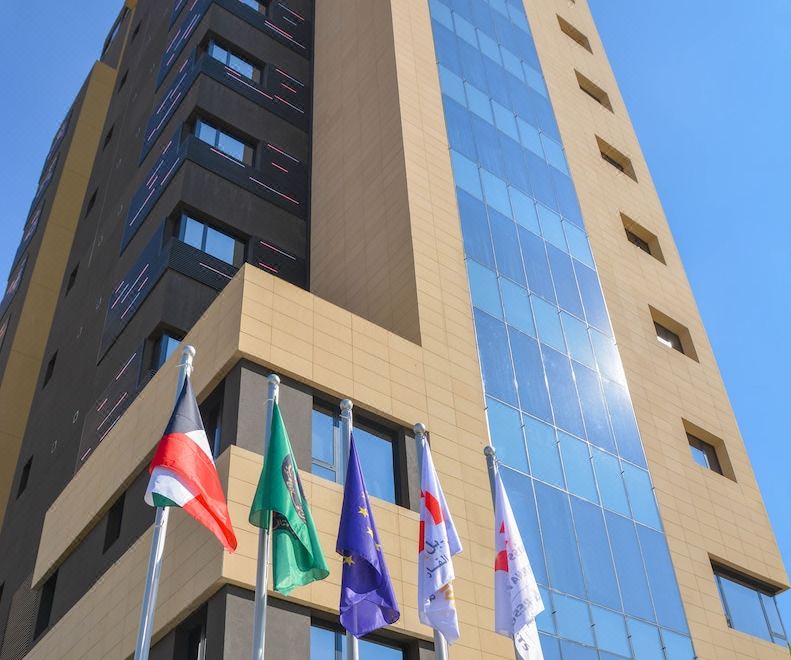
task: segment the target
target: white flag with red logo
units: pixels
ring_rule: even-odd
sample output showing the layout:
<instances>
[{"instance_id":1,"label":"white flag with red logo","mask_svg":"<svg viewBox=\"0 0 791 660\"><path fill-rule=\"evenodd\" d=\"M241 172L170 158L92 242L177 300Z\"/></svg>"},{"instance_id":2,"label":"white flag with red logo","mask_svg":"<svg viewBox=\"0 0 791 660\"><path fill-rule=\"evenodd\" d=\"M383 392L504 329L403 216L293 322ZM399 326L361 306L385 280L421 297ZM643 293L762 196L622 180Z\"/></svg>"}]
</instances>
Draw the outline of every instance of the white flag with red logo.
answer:
<instances>
[{"instance_id":1,"label":"white flag with red logo","mask_svg":"<svg viewBox=\"0 0 791 660\"><path fill-rule=\"evenodd\" d=\"M495 628L497 633L513 638L516 650L522 660L544 660L535 619L544 609L543 602L506 493L498 470L495 470Z\"/></svg>"},{"instance_id":2,"label":"white flag with red logo","mask_svg":"<svg viewBox=\"0 0 791 660\"><path fill-rule=\"evenodd\" d=\"M463 550L446 503L434 466L427 440L424 435L422 443L422 461L418 577L419 618L421 622L439 631L451 645L459 638L459 627L454 599L452 582L455 578L452 557Z\"/></svg>"}]
</instances>

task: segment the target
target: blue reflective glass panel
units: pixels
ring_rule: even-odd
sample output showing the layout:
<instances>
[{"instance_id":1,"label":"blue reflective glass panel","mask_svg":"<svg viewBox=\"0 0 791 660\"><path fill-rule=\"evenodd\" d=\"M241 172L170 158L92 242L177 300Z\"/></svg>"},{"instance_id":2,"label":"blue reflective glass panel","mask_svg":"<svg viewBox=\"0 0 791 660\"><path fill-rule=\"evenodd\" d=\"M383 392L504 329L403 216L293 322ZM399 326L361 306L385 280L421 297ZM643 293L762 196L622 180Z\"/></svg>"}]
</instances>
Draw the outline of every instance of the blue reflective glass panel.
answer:
<instances>
[{"instance_id":1,"label":"blue reflective glass panel","mask_svg":"<svg viewBox=\"0 0 791 660\"><path fill-rule=\"evenodd\" d=\"M547 252L556 293L559 306L563 309L580 318L584 316L581 302L574 275L571 258L566 254L552 245L547 245Z\"/></svg>"},{"instance_id":2,"label":"blue reflective glass panel","mask_svg":"<svg viewBox=\"0 0 791 660\"><path fill-rule=\"evenodd\" d=\"M537 215L533 201L526 195L517 189L510 187L509 192L513 214L513 216L517 223L536 234L540 233Z\"/></svg>"},{"instance_id":3,"label":"blue reflective glass panel","mask_svg":"<svg viewBox=\"0 0 791 660\"><path fill-rule=\"evenodd\" d=\"M510 215L510 203L507 186L503 180L485 169L481 169L480 173L486 204L501 213Z\"/></svg>"},{"instance_id":4,"label":"blue reflective glass panel","mask_svg":"<svg viewBox=\"0 0 791 660\"><path fill-rule=\"evenodd\" d=\"M599 647L603 650L627 657L631 656L624 617L620 614L593 605L591 608L597 642Z\"/></svg>"},{"instance_id":5,"label":"blue reflective glass panel","mask_svg":"<svg viewBox=\"0 0 791 660\"><path fill-rule=\"evenodd\" d=\"M450 144L458 151L471 159L476 159L477 155L476 146L470 123L470 116L466 108L455 101L445 97L444 104L446 123Z\"/></svg>"},{"instance_id":6,"label":"blue reflective glass panel","mask_svg":"<svg viewBox=\"0 0 791 660\"><path fill-rule=\"evenodd\" d=\"M565 344L560 320L557 308L538 297L533 297L532 301L538 335L542 342L565 353Z\"/></svg>"},{"instance_id":7,"label":"blue reflective glass panel","mask_svg":"<svg viewBox=\"0 0 791 660\"><path fill-rule=\"evenodd\" d=\"M570 362L567 357L545 346L542 350L544 358L552 406L557 426L562 429L578 436L584 436L584 431L581 413Z\"/></svg>"},{"instance_id":8,"label":"blue reflective glass panel","mask_svg":"<svg viewBox=\"0 0 791 660\"><path fill-rule=\"evenodd\" d=\"M598 660L598 655L595 649L577 644L566 640L561 640L561 647L563 658L565 660Z\"/></svg>"},{"instance_id":9,"label":"blue reflective glass panel","mask_svg":"<svg viewBox=\"0 0 791 660\"><path fill-rule=\"evenodd\" d=\"M609 319L596 272L579 262L575 262L574 266L584 307L587 320L589 324L610 335L610 328Z\"/></svg>"},{"instance_id":10,"label":"blue reflective glass panel","mask_svg":"<svg viewBox=\"0 0 791 660\"><path fill-rule=\"evenodd\" d=\"M543 236L547 242L564 251L568 249L567 248L560 215L543 205L539 204L537 207L537 211L542 231Z\"/></svg>"},{"instance_id":11,"label":"blue reflective glass panel","mask_svg":"<svg viewBox=\"0 0 791 660\"><path fill-rule=\"evenodd\" d=\"M487 416L492 443L496 450L498 459L507 465L523 472L528 472L528 464L523 437L520 413L515 409L487 396Z\"/></svg>"},{"instance_id":12,"label":"blue reflective glass panel","mask_svg":"<svg viewBox=\"0 0 791 660\"><path fill-rule=\"evenodd\" d=\"M592 268L594 267L593 259L588 240L584 232L576 226L568 222L564 221L563 226L569 248L569 253L577 260Z\"/></svg>"},{"instance_id":13,"label":"blue reflective glass panel","mask_svg":"<svg viewBox=\"0 0 791 660\"><path fill-rule=\"evenodd\" d=\"M663 534L639 525L637 529L658 621L660 625L682 632L687 632L687 624L677 583L667 544Z\"/></svg>"},{"instance_id":14,"label":"blue reflective glass panel","mask_svg":"<svg viewBox=\"0 0 791 660\"><path fill-rule=\"evenodd\" d=\"M599 379L595 371L587 368L577 362L573 362L573 368L583 414L588 439L592 444L610 451L615 451L615 446L610 429L607 412L601 390Z\"/></svg>"},{"instance_id":15,"label":"blue reflective glass panel","mask_svg":"<svg viewBox=\"0 0 791 660\"><path fill-rule=\"evenodd\" d=\"M370 495L392 503L396 500L395 493L393 445L391 441L355 426L354 431L355 444L359 452L360 463L363 467L364 476L367 489Z\"/></svg>"},{"instance_id":16,"label":"blue reflective glass panel","mask_svg":"<svg viewBox=\"0 0 791 660\"><path fill-rule=\"evenodd\" d=\"M329 466L336 465L334 434L335 433L334 420L333 416L318 410L313 410L312 415L312 423L311 427L312 435L312 455L313 459L325 463Z\"/></svg>"},{"instance_id":17,"label":"blue reflective glass panel","mask_svg":"<svg viewBox=\"0 0 791 660\"><path fill-rule=\"evenodd\" d=\"M670 660L695 660L696 657L693 648L691 640L687 637L667 630L661 630L661 635L663 640L666 656Z\"/></svg>"},{"instance_id":18,"label":"blue reflective glass panel","mask_svg":"<svg viewBox=\"0 0 791 660\"><path fill-rule=\"evenodd\" d=\"M541 634L540 639L544 660L562 660L561 656L559 639Z\"/></svg>"},{"instance_id":19,"label":"blue reflective glass panel","mask_svg":"<svg viewBox=\"0 0 791 660\"><path fill-rule=\"evenodd\" d=\"M660 521L652 485L647 471L641 469L624 462L622 466L627 493L635 520L656 529L660 529Z\"/></svg>"},{"instance_id":20,"label":"blue reflective glass panel","mask_svg":"<svg viewBox=\"0 0 791 660\"><path fill-rule=\"evenodd\" d=\"M622 594L624 609L627 613L649 620L655 620L639 545L637 539L634 523L627 519L609 512L605 512L617 574Z\"/></svg>"},{"instance_id":21,"label":"blue reflective glass panel","mask_svg":"<svg viewBox=\"0 0 791 660\"><path fill-rule=\"evenodd\" d=\"M499 319L502 319L502 311L499 291L496 274L492 271L472 260L468 260L467 265L470 288L473 305L478 308Z\"/></svg>"},{"instance_id":22,"label":"blue reflective glass panel","mask_svg":"<svg viewBox=\"0 0 791 660\"><path fill-rule=\"evenodd\" d=\"M557 593L553 593L553 599L558 630L560 637L587 644L593 644L593 637L588 606L585 602Z\"/></svg>"},{"instance_id":23,"label":"blue reflective glass panel","mask_svg":"<svg viewBox=\"0 0 791 660\"><path fill-rule=\"evenodd\" d=\"M521 285L526 286L525 277L517 234L517 226L511 219L497 212L489 212L491 230L498 270L501 275ZM504 202L508 203L507 192Z\"/></svg>"},{"instance_id":24,"label":"blue reflective glass panel","mask_svg":"<svg viewBox=\"0 0 791 660\"><path fill-rule=\"evenodd\" d=\"M620 455L627 460L643 467L647 467L634 414L629 396L625 387L605 379L603 383L604 392Z\"/></svg>"},{"instance_id":25,"label":"blue reflective glass panel","mask_svg":"<svg viewBox=\"0 0 791 660\"><path fill-rule=\"evenodd\" d=\"M621 610L621 603L602 511L599 507L572 496L571 501L580 549L580 555L588 590L588 597L594 602L602 604L614 609Z\"/></svg>"},{"instance_id":26,"label":"blue reflective glass panel","mask_svg":"<svg viewBox=\"0 0 791 660\"><path fill-rule=\"evenodd\" d=\"M628 626L636 658L640 660L665 660L658 629L656 627L646 623L632 619L628 619Z\"/></svg>"},{"instance_id":27,"label":"blue reflective glass panel","mask_svg":"<svg viewBox=\"0 0 791 660\"><path fill-rule=\"evenodd\" d=\"M625 489L622 478L620 464L616 457L594 448L592 451L593 461L602 500L604 507L628 516L630 512Z\"/></svg>"},{"instance_id":28,"label":"blue reflective glass panel","mask_svg":"<svg viewBox=\"0 0 791 660\"><path fill-rule=\"evenodd\" d=\"M535 338L536 332L529 297L527 290L520 286L508 280L502 279L499 283L502 300L505 313L505 319L508 324L529 335ZM517 366L517 375L520 369Z\"/></svg>"},{"instance_id":29,"label":"blue reflective glass panel","mask_svg":"<svg viewBox=\"0 0 791 660\"><path fill-rule=\"evenodd\" d=\"M592 465L592 461L587 444L565 433L559 432L560 445L568 488L571 493L598 503L598 497Z\"/></svg>"},{"instance_id":30,"label":"blue reflective glass panel","mask_svg":"<svg viewBox=\"0 0 791 660\"><path fill-rule=\"evenodd\" d=\"M509 334L511 341L512 355L516 376L519 398L522 410L549 422L553 420L540 352L538 344L535 340L520 332L510 329Z\"/></svg>"},{"instance_id":31,"label":"blue reflective glass panel","mask_svg":"<svg viewBox=\"0 0 791 660\"><path fill-rule=\"evenodd\" d=\"M332 631L316 627L311 627L310 636L310 660L336 660L336 642L337 634Z\"/></svg>"},{"instance_id":32,"label":"blue reflective glass panel","mask_svg":"<svg viewBox=\"0 0 791 660\"><path fill-rule=\"evenodd\" d=\"M516 390L505 325L491 316L475 309L474 315L477 340L485 390L489 394L512 405L517 405Z\"/></svg>"},{"instance_id":33,"label":"blue reflective glass panel","mask_svg":"<svg viewBox=\"0 0 791 660\"><path fill-rule=\"evenodd\" d=\"M538 631L552 634L557 634L553 615L554 607L552 603L550 591L544 587L539 587L539 590L544 608L543 612L539 614L536 620Z\"/></svg>"},{"instance_id":34,"label":"blue reflective glass panel","mask_svg":"<svg viewBox=\"0 0 791 660\"><path fill-rule=\"evenodd\" d=\"M461 154L455 151L451 150L451 157L453 165L454 176L457 186L480 200L484 199L480 183L479 171L477 165Z\"/></svg>"},{"instance_id":35,"label":"blue reflective glass panel","mask_svg":"<svg viewBox=\"0 0 791 660\"><path fill-rule=\"evenodd\" d=\"M584 587L571 517L568 495L554 488L539 482L535 482L536 495L540 520L546 547L552 549L546 555L551 587L576 596L584 597ZM557 623L560 630L559 618Z\"/></svg>"},{"instance_id":36,"label":"blue reflective glass panel","mask_svg":"<svg viewBox=\"0 0 791 660\"><path fill-rule=\"evenodd\" d=\"M463 191L457 190L458 204L464 242L465 255L492 269L495 269L494 253L491 241L485 205L477 199Z\"/></svg>"},{"instance_id":37,"label":"blue reflective glass panel","mask_svg":"<svg viewBox=\"0 0 791 660\"><path fill-rule=\"evenodd\" d=\"M533 233L520 227L519 236L523 259L528 281L528 287L531 291L544 299L553 303L555 302L555 295L547 258L544 241Z\"/></svg>"},{"instance_id":38,"label":"blue reflective glass panel","mask_svg":"<svg viewBox=\"0 0 791 660\"><path fill-rule=\"evenodd\" d=\"M531 417L524 416L524 432L527 444L533 476L562 488L564 487L563 475L554 428Z\"/></svg>"},{"instance_id":39,"label":"blue reflective glass panel","mask_svg":"<svg viewBox=\"0 0 791 660\"><path fill-rule=\"evenodd\" d=\"M610 337L590 328L590 335L597 364L601 372L604 377L617 382L623 382L624 379L622 365L614 341Z\"/></svg>"},{"instance_id":40,"label":"blue reflective glass panel","mask_svg":"<svg viewBox=\"0 0 791 660\"><path fill-rule=\"evenodd\" d=\"M768 625L761 602L759 592L752 588L718 574L718 579L722 598L724 602L730 627L745 633L767 640L772 641Z\"/></svg>"}]
</instances>

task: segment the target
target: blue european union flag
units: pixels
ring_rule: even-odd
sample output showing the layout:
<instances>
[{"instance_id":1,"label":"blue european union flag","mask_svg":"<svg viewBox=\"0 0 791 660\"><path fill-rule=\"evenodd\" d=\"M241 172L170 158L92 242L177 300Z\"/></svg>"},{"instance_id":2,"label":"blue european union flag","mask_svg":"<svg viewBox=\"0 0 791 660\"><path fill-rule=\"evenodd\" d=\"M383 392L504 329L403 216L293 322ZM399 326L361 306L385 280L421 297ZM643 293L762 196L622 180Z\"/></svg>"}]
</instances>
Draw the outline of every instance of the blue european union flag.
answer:
<instances>
[{"instance_id":1,"label":"blue european union flag","mask_svg":"<svg viewBox=\"0 0 791 660\"><path fill-rule=\"evenodd\" d=\"M400 614L391 579L386 565L362 473L353 437L350 443L350 451L336 551L343 557L343 566L340 605L340 620L345 629L359 638L377 629L398 621Z\"/></svg>"}]
</instances>

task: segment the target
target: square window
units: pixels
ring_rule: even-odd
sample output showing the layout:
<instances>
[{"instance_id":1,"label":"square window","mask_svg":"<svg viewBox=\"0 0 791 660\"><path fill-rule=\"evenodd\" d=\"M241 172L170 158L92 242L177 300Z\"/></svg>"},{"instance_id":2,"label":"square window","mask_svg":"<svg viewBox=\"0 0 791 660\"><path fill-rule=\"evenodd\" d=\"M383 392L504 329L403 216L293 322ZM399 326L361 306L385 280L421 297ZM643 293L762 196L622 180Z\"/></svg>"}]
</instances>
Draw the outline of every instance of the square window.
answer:
<instances>
[{"instance_id":1,"label":"square window","mask_svg":"<svg viewBox=\"0 0 791 660\"><path fill-rule=\"evenodd\" d=\"M692 456L696 463L717 473L722 474L722 469L720 465L715 447L696 437L688 433L687 436Z\"/></svg>"},{"instance_id":2,"label":"square window","mask_svg":"<svg viewBox=\"0 0 791 660\"><path fill-rule=\"evenodd\" d=\"M654 322L658 341L663 344L677 351L682 353L684 352L682 343L680 337L675 333L657 322Z\"/></svg>"},{"instance_id":3,"label":"square window","mask_svg":"<svg viewBox=\"0 0 791 660\"><path fill-rule=\"evenodd\" d=\"M631 218L622 213L620 213L621 219L623 225L627 240L639 249L655 258L662 263L666 263L657 236Z\"/></svg>"},{"instance_id":4,"label":"square window","mask_svg":"<svg viewBox=\"0 0 791 660\"><path fill-rule=\"evenodd\" d=\"M600 153L602 159L620 172L625 174L630 178L636 182L638 181L635 170L631 161L627 156L620 151L596 135L596 139Z\"/></svg>"},{"instance_id":5,"label":"square window","mask_svg":"<svg viewBox=\"0 0 791 660\"><path fill-rule=\"evenodd\" d=\"M107 515L103 552L105 552L117 541L120 536L122 527L125 497L123 493L112 506Z\"/></svg>"},{"instance_id":6,"label":"square window","mask_svg":"<svg viewBox=\"0 0 791 660\"><path fill-rule=\"evenodd\" d=\"M580 31L563 18L558 15L557 18L561 31L583 48L592 53L591 45L589 39Z\"/></svg>"},{"instance_id":7,"label":"square window","mask_svg":"<svg viewBox=\"0 0 791 660\"><path fill-rule=\"evenodd\" d=\"M690 332L686 327L665 314L650 306L649 309L653 323L657 341L663 345L687 356L698 362L698 357L693 344Z\"/></svg>"},{"instance_id":8,"label":"square window","mask_svg":"<svg viewBox=\"0 0 791 660\"><path fill-rule=\"evenodd\" d=\"M17 499L23 494L27 487L29 483L30 476L32 468L32 462L34 458L30 457L23 467L20 477L19 484L17 490Z\"/></svg>"},{"instance_id":9,"label":"square window","mask_svg":"<svg viewBox=\"0 0 791 660\"><path fill-rule=\"evenodd\" d=\"M602 106L613 113L613 109L608 94L596 84L582 74L575 70L575 73L580 89L586 94Z\"/></svg>"},{"instance_id":10,"label":"square window","mask_svg":"<svg viewBox=\"0 0 791 660\"><path fill-rule=\"evenodd\" d=\"M58 575L56 571L45 583L41 591L39 606L35 624L34 633L33 637L36 639L49 627L51 618Z\"/></svg>"}]
</instances>

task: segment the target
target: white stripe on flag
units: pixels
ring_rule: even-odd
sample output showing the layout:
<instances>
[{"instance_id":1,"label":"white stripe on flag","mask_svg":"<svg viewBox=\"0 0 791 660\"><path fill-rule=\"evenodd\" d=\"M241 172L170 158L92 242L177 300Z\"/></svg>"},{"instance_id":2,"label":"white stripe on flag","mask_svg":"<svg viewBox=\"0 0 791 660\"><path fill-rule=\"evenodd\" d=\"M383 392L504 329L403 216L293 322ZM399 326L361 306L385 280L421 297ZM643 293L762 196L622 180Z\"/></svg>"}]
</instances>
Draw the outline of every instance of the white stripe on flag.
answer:
<instances>
[{"instance_id":1,"label":"white stripe on flag","mask_svg":"<svg viewBox=\"0 0 791 660\"><path fill-rule=\"evenodd\" d=\"M167 468L161 467L157 467L152 472L145 496L145 502L154 507L153 498L154 493L170 500L175 504L182 507L187 503L195 498L195 494L182 482L174 472Z\"/></svg>"}]
</instances>

